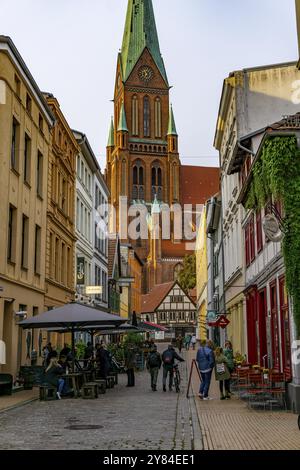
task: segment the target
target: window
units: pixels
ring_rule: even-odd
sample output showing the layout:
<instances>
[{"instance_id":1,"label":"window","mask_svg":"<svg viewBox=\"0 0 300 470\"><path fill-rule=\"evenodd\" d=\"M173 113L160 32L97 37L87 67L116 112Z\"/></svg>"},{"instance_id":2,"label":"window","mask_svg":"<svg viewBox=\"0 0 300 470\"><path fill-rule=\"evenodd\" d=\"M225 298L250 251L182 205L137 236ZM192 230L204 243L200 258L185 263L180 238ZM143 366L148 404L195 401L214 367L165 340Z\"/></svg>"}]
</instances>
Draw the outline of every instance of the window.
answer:
<instances>
[{"instance_id":1,"label":"window","mask_svg":"<svg viewBox=\"0 0 300 470\"><path fill-rule=\"evenodd\" d=\"M76 227L79 232L80 230L80 202L78 197L77 196L76 205Z\"/></svg>"},{"instance_id":2,"label":"window","mask_svg":"<svg viewBox=\"0 0 300 470\"><path fill-rule=\"evenodd\" d=\"M257 249L257 253L260 253L263 247L262 230L262 223L261 210L258 210L256 214L256 237Z\"/></svg>"},{"instance_id":3,"label":"window","mask_svg":"<svg viewBox=\"0 0 300 470\"><path fill-rule=\"evenodd\" d=\"M87 188L89 193L91 193L91 177L89 173L88 176L88 188Z\"/></svg>"},{"instance_id":4,"label":"window","mask_svg":"<svg viewBox=\"0 0 300 470\"><path fill-rule=\"evenodd\" d=\"M179 169L178 165L174 164L173 167L173 178L174 196L174 200L178 200L179 198Z\"/></svg>"},{"instance_id":5,"label":"window","mask_svg":"<svg viewBox=\"0 0 300 470\"><path fill-rule=\"evenodd\" d=\"M81 162L81 179L83 183L84 181L84 164L85 163Z\"/></svg>"},{"instance_id":6,"label":"window","mask_svg":"<svg viewBox=\"0 0 300 470\"><path fill-rule=\"evenodd\" d=\"M147 95L144 99L144 137L150 137L150 100L148 96Z\"/></svg>"},{"instance_id":7,"label":"window","mask_svg":"<svg viewBox=\"0 0 300 470\"><path fill-rule=\"evenodd\" d=\"M11 168L15 170L18 170L18 163L19 140L20 132L20 128L19 124L15 118L13 118L12 127L12 131L11 152Z\"/></svg>"},{"instance_id":8,"label":"window","mask_svg":"<svg viewBox=\"0 0 300 470\"><path fill-rule=\"evenodd\" d=\"M246 226L245 229L245 249L246 261L246 265L248 268L253 261L254 261L255 257L255 243L254 222L254 216L252 215L250 220Z\"/></svg>"},{"instance_id":9,"label":"window","mask_svg":"<svg viewBox=\"0 0 300 470\"><path fill-rule=\"evenodd\" d=\"M37 161L37 194L41 197L42 197L43 191L43 156L41 152L39 151L38 150Z\"/></svg>"},{"instance_id":10,"label":"window","mask_svg":"<svg viewBox=\"0 0 300 470\"><path fill-rule=\"evenodd\" d=\"M66 212L67 208L67 183L65 179L63 179L62 190L62 204L61 206L63 211Z\"/></svg>"},{"instance_id":11,"label":"window","mask_svg":"<svg viewBox=\"0 0 300 470\"><path fill-rule=\"evenodd\" d=\"M26 97L26 110L31 116L32 110L32 100L29 94L27 92Z\"/></svg>"},{"instance_id":12,"label":"window","mask_svg":"<svg viewBox=\"0 0 300 470\"><path fill-rule=\"evenodd\" d=\"M154 200L156 196L159 201L162 201L163 197L162 176L162 171L159 165L159 163L155 163L153 167L152 168L152 200Z\"/></svg>"},{"instance_id":13,"label":"window","mask_svg":"<svg viewBox=\"0 0 300 470\"><path fill-rule=\"evenodd\" d=\"M138 136L139 132L138 112L138 100L137 96L134 96L132 100L132 135L134 136Z\"/></svg>"},{"instance_id":14,"label":"window","mask_svg":"<svg viewBox=\"0 0 300 470\"><path fill-rule=\"evenodd\" d=\"M35 250L34 257L35 255L34 262L34 270L36 274L40 274L41 272L41 229L37 224L35 227Z\"/></svg>"},{"instance_id":15,"label":"window","mask_svg":"<svg viewBox=\"0 0 300 470\"><path fill-rule=\"evenodd\" d=\"M66 259L66 247L65 243L62 243L61 248L61 281L63 285L66 285L67 282L66 277L66 266L65 264L67 260Z\"/></svg>"},{"instance_id":16,"label":"window","mask_svg":"<svg viewBox=\"0 0 300 470\"><path fill-rule=\"evenodd\" d=\"M144 169L142 165L142 162L138 160L135 164L133 168L133 184L132 199L135 200L144 200L145 195L144 184Z\"/></svg>"},{"instance_id":17,"label":"window","mask_svg":"<svg viewBox=\"0 0 300 470\"><path fill-rule=\"evenodd\" d=\"M25 269L29 268L28 267L28 244L29 238L28 240L29 232L29 220L27 216L23 214L22 221L22 231L21 252L21 267Z\"/></svg>"},{"instance_id":18,"label":"window","mask_svg":"<svg viewBox=\"0 0 300 470\"><path fill-rule=\"evenodd\" d=\"M77 161L77 177L81 178L80 177L80 164L81 162L80 157L78 154Z\"/></svg>"},{"instance_id":19,"label":"window","mask_svg":"<svg viewBox=\"0 0 300 470\"><path fill-rule=\"evenodd\" d=\"M160 98L156 98L155 103L155 137L157 138L161 138L162 134L161 125L161 102Z\"/></svg>"},{"instance_id":20,"label":"window","mask_svg":"<svg viewBox=\"0 0 300 470\"><path fill-rule=\"evenodd\" d=\"M72 252L70 247L68 247L67 250L67 284L69 287L73 287L74 282L73 281L73 267L72 256Z\"/></svg>"},{"instance_id":21,"label":"window","mask_svg":"<svg viewBox=\"0 0 300 470\"><path fill-rule=\"evenodd\" d=\"M31 140L25 132L24 152L24 182L30 184L31 168Z\"/></svg>"},{"instance_id":22,"label":"window","mask_svg":"<svg viewBox=\"0 0 300 470\"><path fill-rule=\"evenodd\" d=\"M127 174L126 176L127 171L126 173L127 168L126 164L126 160L123 160L122 163L122 176L121 174L122 182L122 196L126 196L127 191L126 190Z\"/></svg>"},{"instance_id":23,"label":"window","mask_svg":"<svg viewBox=\"0 0 300 470\"><path fill-rule=\"evenodd\" d=\"M15 90L16 94L20 99L21 95L21 82L18 76L16 74L15 76Z\"/></svg>"},{"instance_id":24,"label":"window","mask_svg":"<svg viewBox=\"0 0 300 470\"><path fill-rule=\"evenodd\" d=\"M16 239L16 222L17 212L16 208L11 205L9 207L8 234L8 243L7 260L10 262L15 262Z\"/></svg>"},{"instance_id":25,"label":"window","mask_svg":"<svg viewBox=\"0 0 300 470\"><path fill-rule=\"evenodd\" d=\"M42 115L40 113L39 115L39 130L43 133L44 124Z\"/></svg>"},{"instance_id":26,"label":"window","mask_svg":"<svg viewBox=\"0 0 300 470\"><path fill-rule=\"evenodd\" d=\"M179 279L180 272L181 272L183 268L182 264L177 264L174 269L174 281Z\"/></svg>"},{"instance_id":27,"label":"window","mask_svg":"<svg viewBox=\"0 0 300 470\"><path fill-rule=\"evenodd\" d=\"M60 243L58 238L56 238L55 241L55 267L54 265L55 271L55 280L59 282L59 266L60 252L59 247Z\"/></svg>"}]
</instances>

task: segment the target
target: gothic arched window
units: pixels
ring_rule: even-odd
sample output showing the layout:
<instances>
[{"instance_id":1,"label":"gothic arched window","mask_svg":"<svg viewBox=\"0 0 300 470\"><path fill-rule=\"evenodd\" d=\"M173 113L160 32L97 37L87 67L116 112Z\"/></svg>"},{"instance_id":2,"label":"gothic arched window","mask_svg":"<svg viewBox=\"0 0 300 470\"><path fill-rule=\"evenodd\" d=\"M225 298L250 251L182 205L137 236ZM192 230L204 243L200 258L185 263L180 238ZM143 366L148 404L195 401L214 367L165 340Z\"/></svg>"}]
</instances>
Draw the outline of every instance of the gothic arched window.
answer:
<instances>
[{"instance_id":1,"label":"gothic arched window","mask_svg":"<svg viewBox=\"0 0 300 470\"><path fill-rule=\"evenodd\" d=\"M148 96L144 97L144 137L150 137L150 100Z\"/></svg>"},{"instance_id":2,"label":"gothic arched window","mask_svg":"<svg viewBox=\"0 0 300 470\"><path fill-rule=\"evenodd\" d=\"M141 161L137 160L134 164L133 169L133 178L132 199L135 200L139 200L143 201L145 197L144 176L144 169Z\"/></svg>"},{"instance_id":3,"label":"gothic arched window","mask_svg":"<svg viewBox=\"0 0 300 470\"><path fill-rule=\"evenodd\" d=\"M179 196L178 192L179 176L179 166L174 163L173 168L173 186L174 200L178 200Z\"/></svg>"},{"instance_id":4,"label":"gothic arched window","mask_svg":"<svg viewBox=\"0 0 300 470\"><path fill-rule=\"evenodd\" d=\"M138 136L139 132L139 128L138 111L138 99L136 95L132 97L132 135L134 136Z\"/></svg>"},{"instance_id":5,"label":"gothic arched window","mask_svg":"<svg viewBox=\"0 0 300 470\"><path fill-rule=\"evenodd\" d=\"M176 265L174 269L174 281L178 280L179 278L180 272L182 271L183 267L183 265L179 263L179 264Z\"/></svg>"},{"instance_id":6,"label":"gothic arched window","mask_svg":"<svg viewBox=\"0 0 300 470\"><path fill-rule=\"evenodd\" d=\"M161 102L160 98L156 98L155 103L155 137L157 138L161 138L162 134L161 125L162 120L161 117Z\"/></svg>"},{"instance_id":7,"label":"gothic arched window","mask_svg":"<svg viewBox=\"0 0 300 470\"><path fill-rule=\"evenodd\" d=\"M121 174L122 180L122 196L126 196L127 194L126 186L127 176L126 160L123 160L122 163L122 176Z\"/></svg>"},{"instance_id":8,"label":"gothic arched window","mask_svg":"<svg viewBox=\"0 0 300 470\"><path fill-rule=\"evenodd\" d=\"M160 166L159 162L155 162L152 167L151 175L152 195L152 200L155 200L155 194L159 202L163 200L163 185L162 170Z\"/></svg>"}]
</instances>

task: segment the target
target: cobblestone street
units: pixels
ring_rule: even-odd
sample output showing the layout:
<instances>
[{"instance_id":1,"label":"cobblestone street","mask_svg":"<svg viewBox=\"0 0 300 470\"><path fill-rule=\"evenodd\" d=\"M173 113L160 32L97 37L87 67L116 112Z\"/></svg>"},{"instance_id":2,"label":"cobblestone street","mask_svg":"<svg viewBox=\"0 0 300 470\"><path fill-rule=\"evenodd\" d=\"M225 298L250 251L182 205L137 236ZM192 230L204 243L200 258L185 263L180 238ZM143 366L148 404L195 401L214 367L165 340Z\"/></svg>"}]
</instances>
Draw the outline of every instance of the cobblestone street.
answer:
<instances>
[{"instance_id":1,"label":"cobblestone street","mask_svg":"<svg viewBox=\"0 0 300 470\"><path fill-rule=\"evenodd\" d=\"M129 450L133 449L166 450L184 450L201 449L201 443L199 426L192 400L190 402L185 398L187 373L185 364L180 366L183 377L183 387L179 395L173 392L162 393L162 371L160 371L158 392L152 393L150 386L150 376L146 371L135 375L137 384L135 388L126 388L126 375L119 376L119 384L113 390L109 390L97 400L70 400L43 402L36 401L27 405L0 414L0 449L50 449L61 450L74 449Z\"/></svg>"}]
</instances>

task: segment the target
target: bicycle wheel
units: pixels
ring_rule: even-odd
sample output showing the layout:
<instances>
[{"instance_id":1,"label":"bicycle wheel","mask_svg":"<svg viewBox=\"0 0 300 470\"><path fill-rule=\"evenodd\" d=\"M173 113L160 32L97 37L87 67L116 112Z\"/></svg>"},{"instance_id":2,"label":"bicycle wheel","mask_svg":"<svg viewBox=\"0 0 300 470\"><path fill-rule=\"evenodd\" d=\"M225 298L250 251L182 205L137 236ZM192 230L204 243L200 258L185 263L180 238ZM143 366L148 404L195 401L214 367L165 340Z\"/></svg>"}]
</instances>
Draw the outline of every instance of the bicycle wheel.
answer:
<instances>
[{"instance_id":1,"label":"bicycle wheel","mask_svg":"<svg viewBox=\"0 0 300 470\"><path fill-rule=\"evenodd\" d=\"M180 375L178 370L177 369L175 376L175 388L177 393L181 392L180 391Z\"/></svg>"}]
</instances>

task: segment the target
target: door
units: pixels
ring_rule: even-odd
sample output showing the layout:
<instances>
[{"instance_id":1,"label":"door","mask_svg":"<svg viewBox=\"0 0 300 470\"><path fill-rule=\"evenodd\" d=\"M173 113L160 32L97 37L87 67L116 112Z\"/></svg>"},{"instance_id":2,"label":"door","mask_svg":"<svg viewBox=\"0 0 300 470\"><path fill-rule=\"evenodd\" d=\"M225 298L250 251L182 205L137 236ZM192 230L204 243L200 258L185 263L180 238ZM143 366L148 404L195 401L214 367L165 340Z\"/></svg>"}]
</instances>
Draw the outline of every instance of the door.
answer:
<instances>
[{"instance_id":1,"label":"door","mask_svg":"<svg viewBox=\"0 0 300 470\"><path fill-rule=\"evenodd\" d=\"M257 309L256 290L252 290L247 297L247 324L248 346L248 362L254 365L258 363L258 355L257 332Z\"/></svg>"},{"instance_id":2,"label":"door","mask_svg":"<svg viewBox=\"0 0 300 470\"><path fill-rule=\"evenodd\" d=\"M260 353L260 366L268 368L268 359L267 336L267 304L266 289L261 290L259 293L258 300L259 304L258 308L259 308L259 339L260 349L259 347Z\"/></svg>"},{"instance_id":3,"label":"door","mask_svg":"<svg viewBox=\"0 0 300 470\"><path fill-rule=\"evenodd\" d=\"M280 343L279 332L278 313L277 290L277 285L275 280L270 286L271 308L271 325L272 347L272 364L273 369L280 371Z\"/></svg>"},{"instance_id":4,"label":"door","mask_svg":"<svg viewBox=\"0 0 300 470\"><path fill-rule=\"evenodd\" d=\"M285 282L285 277L282 277L279 281L279 286L280 308L281 326L282 336L281 341L283 364L283 369L286 375L287 379L291 379L291 348L290 327L290 323L289 308L288 297Z\"/></svg>"}]
</instances>

